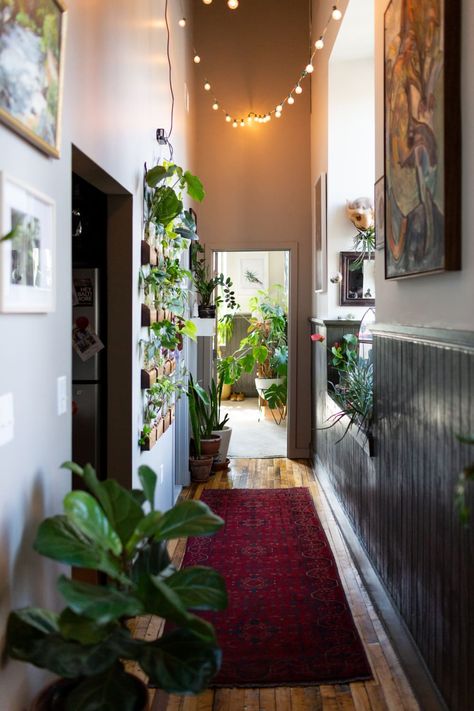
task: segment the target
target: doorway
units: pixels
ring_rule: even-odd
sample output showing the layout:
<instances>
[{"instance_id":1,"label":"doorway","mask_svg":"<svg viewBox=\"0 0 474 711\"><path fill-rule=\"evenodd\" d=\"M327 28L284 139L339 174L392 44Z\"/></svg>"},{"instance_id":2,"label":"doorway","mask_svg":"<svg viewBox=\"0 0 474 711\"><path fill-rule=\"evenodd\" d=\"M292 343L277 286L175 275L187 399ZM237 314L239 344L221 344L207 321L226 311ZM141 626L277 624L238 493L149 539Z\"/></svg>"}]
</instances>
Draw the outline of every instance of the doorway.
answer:
<instances>
[{"instance_id":1,"label":"doorway","mask_svg":"<svg viewBox=\"0 0 474 711\"><path fill-rule=\"evenodd\" d=\"M73 360L72 388L73 412L73 457L81 466L90 461L97 470L100 479L107 479L107 472L113 472L113 477L126 487L132 487L132 448L134 440L132 429L133 300L134 288L133 270L132 207L132 195L100 167L73 145L72 152L72 276L73 311L72 318Z\"/></svg>"},{"instance_id":2,"label":"doorway","mask_svg":"<svg viewBox=\"0 0 474 711\"><path fill-rule=\"evenodd\" d=\"M286 250L274 250L218 251L213 252L215 272L231 279L237 308L230 310L224 301L218 308L216 342L214 352L216 374L231 373L223 390L221 417L228 416L228 424L232 430L229 452L230 457L245 458L286 457L288 452L288 426L289 406L288 389L290 281L290 252Z\"/></svg>"}]
</instances>

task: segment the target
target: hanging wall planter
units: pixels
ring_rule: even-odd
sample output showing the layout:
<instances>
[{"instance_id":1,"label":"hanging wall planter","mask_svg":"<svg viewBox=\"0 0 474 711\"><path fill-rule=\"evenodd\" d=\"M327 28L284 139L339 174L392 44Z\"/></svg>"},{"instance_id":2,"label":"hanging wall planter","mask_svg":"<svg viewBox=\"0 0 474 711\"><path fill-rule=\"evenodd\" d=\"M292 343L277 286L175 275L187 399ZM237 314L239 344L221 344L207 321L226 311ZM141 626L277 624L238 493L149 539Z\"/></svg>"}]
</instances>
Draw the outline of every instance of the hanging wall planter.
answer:
<instances>
[{"instance_id":1,"label":"hanging wall planter","mask_svg":"<svg viewBox=\"0 0 474 711\"><path fill-rule=\"evenodd\" d=\"M141 265L144 266L148 265L152 266L156 266L158 261L158 257L157 250L144 240L141 240Z\"/></svg>"}]
</instances>

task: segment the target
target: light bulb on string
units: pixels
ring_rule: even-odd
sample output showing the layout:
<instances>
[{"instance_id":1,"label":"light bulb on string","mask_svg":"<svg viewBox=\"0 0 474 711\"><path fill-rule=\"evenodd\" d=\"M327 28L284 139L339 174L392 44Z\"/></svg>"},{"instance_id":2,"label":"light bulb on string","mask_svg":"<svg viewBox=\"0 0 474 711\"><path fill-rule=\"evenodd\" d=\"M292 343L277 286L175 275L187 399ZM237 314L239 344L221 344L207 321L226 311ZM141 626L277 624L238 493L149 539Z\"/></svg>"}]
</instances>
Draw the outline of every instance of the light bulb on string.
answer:
<instances>
[{"instance_id":1,"label":"light bulb on string","mask_svg":"<svg viewBox=\"0 0 474 711\"><path fill-rule=\"evenodd\" d=\"M342 12L338 9L336 5L333 8L332 14L332 18L336 21L339 21L342 17Z\"/></svg>"},{"instance_id":2,"label":"light bulb on string","mask_svg":"<svg viewBox=\"0 0 474 711\"><path fill-rule=\"evenodd\" d=\"M295 93L297 94L301 94L303 90L301 86L298 84L295 88Z\"/></svg>"},{"instance_id":3,"label":"light bulb on string","mask_svg":"<svg viewBox=\"0 0 474 711\"><path fill-rule=\"evenodd\" d=\"M308 63L308 64L305 69L306 73L311 74L314 70L314 65L313 67L312 63Z\"/></svg>"},{"instance_id":4,"label":"light bulb on string","mask_svg":"<svg viewBox=\"0 0 474 711\"><path fill-rule=\"evenodd\" d=\"M206 91L210 91L211 87L211 85L207 80L204 84L204 88Z\"/></svg>"},{"instance_id":5,"label":"light bulb on string","mask_svg":"<svg viewBox=\"0 0 474 711\"><path fill-rule=\"evenodd\" d=\"M226 122L230 123L232 120L230 115L228 114L227 113L225 118Z\"/></svg>"},{"instance_id":6,"label":"light bulb on string","mask_svg":"<svg viewBox=\"0 0 474 711\"><path fill-rule=\"evenodd\" d=\"M245 127L245 122L243 118L242 118L240 122L240 127Z\"/></svg>"},{"instance_id":7,"label":"light bulb on string","mask_svg":"<svg viewBox=\"0 0 474 711\"><path fill-rule=\"evenodd\" d=\"M211 2L214 0L203 0L203 2L205 5L209 5L213 3Z\"/></svg>"},{"instance_id":8,"label":"light bulb on string","mask_svg":"<svg viewBox=\"0 0 474 711\"><path fill-rule=\"evenodd\" d=\"M280 118L282 114L280 111L275 111L275 118Z\"/></svg>"},{"instance_id":9,"label":"light bulb on string","mask_svg":"<svg viewBox=\"0 0 474 711\"><path fill-rule=\"evenodd\" d=\"M324 47L324 41L322 35L315 43L315 48L318 50L322 50Z\"/></svg>"},{"instance_id":10,"label":"light bulb on string","mask_svg":"<svg viewBox=\"0 0 474 711\"><path fill-rule=\"evenodd\" d=\"M247 119L247 123L250 125L253 121L253 114L249 114Z\"/></svg>"},{"instance_id":11,"label":"light bulb on string","mask_svg":"<svg viewBox=\"0 0 474 711\"><path fill-rule=\"evenodd\" d=\"M186 19L187 18L183 17L178 21L179 26L184 28L186 25Z\"/></svg>"},{"instance_id":12,"label":"light bulb on string","mask_svg":"<svg viewBox=\"0 0 474 711\"><path fill-rule=\"evenodd\" d=\"M212 105L212 109L216 111L219 109L219 105L217 101L215 100L213 104Z\"/></svg>"},{"instance_id":13,"label":"light bulb on string","mask_svg":"<svg viewBox=\"0 0 474 711\"><path fill-rule=\"evenodd\" d=\"M234 118L233 125L232 123L233 128L237 128L238 126L238 124L236 120Z\"/></svg>"},{"instance_id":14,"label":"light bulb on string","mask_svg":"<svg viewBox=\"0 0 474 711\"><path fill-rule=\"evenodd\" d=\"M233 10L238 8L239 4L239 0L228 0L227 4L229 8L229 9Z\"/></svg>"},{"instance_id":15,"label":"light bulb on string","mask_svg":"<svg viewBox=\"0 0 474 711\"><path fill-rule=\"evenodd\" d=\"M201 60L200 56L197 54L195 54L193 60L195 64L199 64Z\"/></svg>"},{"instance_id":16,"label":"light bulb on string","mask_svg":"<svg viewBox=\"0 0 474 711\"><path fill-rule=\"evenodd\" d=\"M295 102L295 100L293 96L291 94L288 98L287 102L289 105L293 105Z\"/></svg>"},{"instance_id":17,"label":"light bulb on string","mask_svg":"<svg viewBox=\"0 0 474 711\"><path fill-rule=\"evenodd\" d=\"M280 103L280 105L277 105L275 110L276 112L280 112L281 113L283 109L283 107Z\"/></svg>"}]
</instances>

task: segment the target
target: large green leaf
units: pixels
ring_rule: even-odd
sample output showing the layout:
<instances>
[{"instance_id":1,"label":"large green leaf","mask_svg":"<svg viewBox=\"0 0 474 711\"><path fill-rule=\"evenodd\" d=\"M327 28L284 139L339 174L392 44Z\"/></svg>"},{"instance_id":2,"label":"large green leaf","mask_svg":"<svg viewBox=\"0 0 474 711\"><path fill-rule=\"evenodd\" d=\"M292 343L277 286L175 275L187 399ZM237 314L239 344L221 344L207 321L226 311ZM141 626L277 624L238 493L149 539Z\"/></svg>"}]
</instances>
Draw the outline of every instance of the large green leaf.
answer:
<instances>
[{"instance_id":1,"label":"large green leaf","mask_svg":"<svg viewBox=\"0 0 474 711\"><path fill-rule=\"evenodd\" d=\"M256 365L256 360L252 353L247 353L240 358L240 366L243 371L247 373L251 373Z\"/></svg>"},{"instance_id":2,"label":"large green leaf","mask_svg":"<svg viewBox=\"0 0 474 711\"><path fill-rule=\"evenodd\" d=\"M166 579L166 585L174 591L179 597L182 604L188 609L211 610L224 610L227 606L227 596L224 578L218 572L211 568L202 566L195 566L182 569Z\"/></svg>"},{"instance_id":3,"label":"large green leaf","mask_svg":"<svg viewBox=\"0 0 474 711\"><path fill-rule=\"evenodd\" d=\"M171 561L167 548L166 541L153 541L141 548L133 564L132 571L132 579L136 582L144 575L156 575L160 573L170 565Z\"/></svg>"},{"instance_id":4,"label":"large green leaf","mask_svg":"<svg viewBox=\"0 0 474 711\"><path fill-rule=\"evenodd\" d=\"M110 514L108 516L110 522L124 544L129 540L138 523L145 516L135 494L126 490L113 479L108 479L100 485L108 497Z\"/></svg>"},{"instance_id":5,"label":"large green leaf","mask_svg":"<svg viewBox=\"0 0 474 711\"><path fill-rule=\"evenodd\" d=\"M253 347L253 355L257 362L262 364L266 361L269 352L267 347L262 345L258 346Z\"/></svg>"},{"instance_id":6,"label":"large green leaf","mask_svg":"<svg viewBox=\"0 0 474 711\"><path fill-rule=\"evenodd\" d=\"M83 491L72 491L64 498L64 508L67 516L84 534L92 539L96 545L98 545L106 550L110 550L114 555L119 556L122 551L122 544L120 538L117 533L113 528L100 505L93 496Z\"/></svg>"},{"instance_id":7,"label":"large green leaf","mask_svg":"<svg viewBox=\"0 0 474 711\"><path fill-rule=\"evenodd\" d=\"M64 462L61 466L66 469L68 469L77 475L83 478L85 484L89 490L99 502L103 509L109 521L111 521L113 511L107 493L102 484L98 479L95 470L91 464L87 464L83 467L80 467L77 463L71 462Z\"/></svg>"},{"instance_id":8,"label":"large green leaf","mask_svg":"<svg viewBox=\"0 0 474 711\"><path fill-rule=\"evenodd\" d=\"M126 616L140 615L144 612L142 602L129 592L125 593L109 586L102 586L71 580L62 575L58 580L57 586L70 608L75 612L93 620L100 624L106 624Z\"/></svg>"},{"instance_id":9,"label":"large green leaf","mask_svg":"<svg viewBox=\"0 0 474 711\"><path fill-rule=\"evenodd\" d=\"M65 711L135 711L144 708L143 704L146 700L146 689L137 678L125 672L119 662L104 672L87 678L83 681L68 695Z\"/></svg>"},{"instance_id":10,"label":"large green leaf","mask_svg":"<svg viewBox=\"0 0 474 711\"><path fill-rule=\"evenodd\" d=\"M84 645L94 645L106 638L111 633L114 623L110 623L106 625L100 624L95 621L74 612L70 608L65 608L62 612L59 618L59 626L60 632L64 639L77 641Z\"/></svg>"},{"instance_id":11,"label":"large green leaf","mask_svg":"<svg viewBox=\"0 0 474 711\"><path fill-rule=\"evenodd\" d=\"M185 630L176 630L154 642L143 645L139 651L138 661L150 679L150 683L170 693L187 694L192 693L196 694L207 687L219 669L221 661L221 651L213 645L205 645L200 639L190 632Z\"/></svg>"},{"instance_id":12,"label":"large green leaf","mask_svg":"<svg viewBox=\"0 0 474 711\"><path fill-rule=\"evenodd\" d=\"M176 171L176 166L172 165L167 167L159 165L147 170L146 177L146 182L149 187L154 188L161 182L167 178L172 176Z\"/></svg>"},{"instance_id":13,"label":"large green leaf","mask_svg":"<svg viewBox=\"0 0 474 711\"><path fill-rule=\"evenodd\" d=\"M186 185L188 195L193 199L200 202L204 199L205 195L204 187L198 177L193 175L188 171L183 174L182 179Z\"/></svg>"},{"instance_id":14,"label":"large green leaf","mask_svg":"<svg viewBox=\"0 0 474 711\"><path fill-rule=\"evenodd\" d=\"M63 677L70 678L93 675L105 671L117 658L135 656L137 642L131 639L129 632L121 627L116 627L108 637L97 644L83 645L75 641L65 639L55 630L47 631L48 625L55 625L49 621L47 612L35 609L24 609L10 614L7 629L7 642L9 655L17 659L29 662L41 668L46 668Z\"/></svg>"},{"instance_id":15,"label":"large green leaf","mask_svg":"<svg viewBox=\"0 0 474 711\"><path fill-rule=\"evenodd\" d=\"M150 504L153 511L155 507L154 503L155 501L155 493L157 481L157 476L155 472L149 467L145 465L141 465L138 470L138 475L143 488L144 493L146 498Z\"/></svg>"},{"instance_id":16,"label":"large green leaf","mask_svg":"<svg viewBox=\"0 0 474 711\"><path fill-rule=\"evenodd\" d=\"M171 187L160 186L156 191L152 201L152 209L154 218L163 225L166 226L182 212L183 204Z\"/></svg>"},{"instance_id":17,"label":"large green leaf","mask_svg":"<svg viewBox=\"0 0 474 711\"><path fill-rule=\"evenodd\" d=\"M33 548L40 554L73 566L101 570L116 579L129 582L121 570L119 561L111 556L108 552L97 546L93 540L82 533L80 529L65 516L56 516L44 520L39 526Z\"/></svg>"},{"instance_id":18,"label":"large green leaf","mask_svg":"<svg viewBox=\"0 0 474 711\"><path fill-rule=\"evenodd\" d=\"M215 532L224 525L223 519L213 513L211 509L203 502L189 500L177 504L171 509L162 515L154 535L155 539L160 540L169 540L183 537L205 535L209 535Z\"/></svg>"},{"instance_id":19,"label":"large green leaf","mask_svg":"<svg viewBox=\"0 0 474 711\"><path fill-rule=\"evenodd\" d=\"M144 539L154 537L156 533L159 529L159 525L163 515L158 511L152 511L141 519L141 520L137 525L132 535L126 545L126 551L129 556L133 554L136 548Z\"/></svg>"}]
</instances>

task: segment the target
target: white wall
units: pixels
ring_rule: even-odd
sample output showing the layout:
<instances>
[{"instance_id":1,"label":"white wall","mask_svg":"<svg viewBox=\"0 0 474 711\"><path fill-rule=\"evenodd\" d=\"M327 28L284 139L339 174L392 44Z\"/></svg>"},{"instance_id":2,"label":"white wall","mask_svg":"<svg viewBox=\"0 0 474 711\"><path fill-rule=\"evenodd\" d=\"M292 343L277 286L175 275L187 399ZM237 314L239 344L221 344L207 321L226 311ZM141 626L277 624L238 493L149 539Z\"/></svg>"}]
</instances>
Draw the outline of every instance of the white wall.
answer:
<instances>
[{"instance_id":1,"label":"white wall","mask_svg":"<svg viewBox=\"0 0 474 711\"><path fill-rule=\"evenodd\" d=\"M461 51L462 73L461 85L462 109L462 271L419 277L397 281L385 281L383 263L380 259L376 272L377 320L383 323L434 326L472 330L474 326L474 202L472 198L474 179L474 93L473 89L474 45L474 3L470 0L462 2L461 33ZM383 138L383 15L389 0L375 0L376 58L376 178L384 174ZM449 1L446 9L449 13Z\"/></svg>"},{"instance_id":2,"label":"white wall","mask_svg":"<svg viewBox=\"0 0 474 711\"><path fill-rule=\"evenodd\" d=\"M340 251L353 251L353 240L356 230L346 215L346 201L361 197L373 197L374 181L375 150L374 131L374 58L329 61L329 140L327 201L328 209L328 278L340 271ZM353 314L361 318L367 307L340 307L339 284L333 284L328 280L328 290L318 298L318 315L333 317ZM344 40L342 36L337 39L334 50L337 54L338 44Z\"/></svg>"},{"instance_id":3,"label":"white wall","mask_svg":"<svg viewBox=\"0 0 474 711\"><path fill-rule=\"evenodd\" d=\"M226 277L230 277L232 281L236 300L240 307L239 312L246 313L250 312L249 300L257 295L258 291L263 290L267 290L272 286L277 284L284 287L285 271L285 252L281 251L269 252L243 252L230 252L220 253L221 259L221 269ZM241 260L252 259L262 260L264 267L264 272L263 285L258 285L252 286L246 282L243 283L241 277Z\"/></svg>"},{"instance_id":4,"label":"white wall","mask_svg":"<svg viewBox=\"0 0 474 711\"><path fill-rule=\"evenodd\" d=\"M15 439L0 449L0 581L0 633L3 637L6 616L11 608L30 604L49 606L55 603L55 568L32 552L31 545L39 520L62 509L62 499L70 486L69 476L57 467L71 456L71 414L56 416L56 377L71 374L71 143L78 147L134 196L133 239L136 244L133 287L136 341L140 335L138 295L138 265L141 230L141 187L143 163L159 156L154 137L156 127L168 128L170 103L165 49L164 0L68 0L69 15L61 160L49 159L5 127L0 125L0 168L48 194L57 202L57 309L49 315L0 315L0 394L13 392L15 413ZM176 98L174 140L176 161L188 166L191 160L189 127L191 118L184 110L184 82L189 82L193 108L192 76L189 72L191 26L183 31L176 23L182 11L179 3L170 3L173 67ZM26 665L9 661L0 672L0 710L16 711L25 707L45 676ZM169 506L172 496L172 438L167 434L145 459L154 467L163 461L166 480L159 497ZM135 396L132 429L139 435L141 404L138 353L132 371ZM134 470L140 459L138 445L134 451Z\"/></svg>"}]
</instances>

